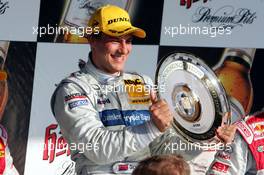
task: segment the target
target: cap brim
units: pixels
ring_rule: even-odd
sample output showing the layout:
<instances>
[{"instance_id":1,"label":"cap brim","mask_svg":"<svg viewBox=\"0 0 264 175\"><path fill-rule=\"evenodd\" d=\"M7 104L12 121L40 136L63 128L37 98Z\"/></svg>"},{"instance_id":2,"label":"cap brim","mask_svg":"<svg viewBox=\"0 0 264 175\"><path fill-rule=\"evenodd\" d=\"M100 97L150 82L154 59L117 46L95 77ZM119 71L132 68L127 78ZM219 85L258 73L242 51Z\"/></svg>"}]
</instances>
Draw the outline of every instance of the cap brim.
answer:
<instances>
[{"instance_id":1,"label":"cap brim","mask_svg":"<svg viewBox=\"0 0 264 175\"><path fill-rule=\"evenodd\" d=\"M146 32L142 29L136 27L135 26L133 30L135 30L130 33L137 37L141 38L145 38L146 36Z\"/></svg>"},{"instance_id":2,"label":"cap brim","mask_svg":"<svg viewBox=\"0 0 264 175\"><path fill-rule=\"evenodd\" d=\"M142 29L132 26L127 26L129 27L124 26L117 28L116 26L114 30L110 29L103 31L102 32L108 35L112 36L117 37L129 34L131 34L137 37L141 38L145 38L146 36L146 32Z\"/></svg>"}]
</instances>

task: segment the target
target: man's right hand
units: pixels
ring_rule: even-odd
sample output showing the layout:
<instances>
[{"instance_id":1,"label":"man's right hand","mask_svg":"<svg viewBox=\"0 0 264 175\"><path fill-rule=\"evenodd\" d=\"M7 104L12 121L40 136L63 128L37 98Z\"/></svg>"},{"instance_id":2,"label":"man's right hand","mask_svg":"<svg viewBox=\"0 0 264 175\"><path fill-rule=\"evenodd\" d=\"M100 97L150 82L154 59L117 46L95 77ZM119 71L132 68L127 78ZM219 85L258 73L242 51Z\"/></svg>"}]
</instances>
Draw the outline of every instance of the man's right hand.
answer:
<instances>
[{"instance_id":1,"label":"man's right hand","mask_svg":"<svg viewBox=\"0 0 264 175\"><path fill-rule=\"evenodd\" d=\"M158 100L156 95L154 91L151 91L150 96L150 97L152 104L150 107L151 116L154 123L159 130L159 131L163 132L167 130L171 125L171 123L173 120L173 116L166 101L164 100Z\"/></svg>"},{"instance_id":2,"label":"man's right hand","mask_svg":"<svg viewBox=\"0 0 264 175\"><path fill-rule=\"evenodd\" d=\"M220 140L226 144L231 144L235 137L235 135L237 127L235 124L229 125L227 125L223 123L222 124L216 131L216 135Z\"/></svg>"}]
</instances>

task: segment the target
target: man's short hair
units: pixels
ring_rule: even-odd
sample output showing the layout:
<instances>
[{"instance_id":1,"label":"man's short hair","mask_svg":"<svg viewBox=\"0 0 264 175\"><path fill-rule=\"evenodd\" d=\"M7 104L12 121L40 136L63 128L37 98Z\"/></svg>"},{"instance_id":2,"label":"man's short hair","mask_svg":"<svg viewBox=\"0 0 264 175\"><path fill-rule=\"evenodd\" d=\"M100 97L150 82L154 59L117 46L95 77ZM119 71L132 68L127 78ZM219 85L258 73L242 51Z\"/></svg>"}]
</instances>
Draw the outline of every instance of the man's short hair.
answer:
<instances>
[{"instance_id":1,"label":"man's short hair","mask_svg":"<svg viewBox=\"0 0 264 175\"><path fill-rule=\"evenodd\" d=\"M158 156L153 156L146 159L142 160L133 172L132 175L143 175L147 174L154 175L190 175L190 168L186 161L181 157L183 156L175 155L160 155Z\"/></svg>"}]
</instances>

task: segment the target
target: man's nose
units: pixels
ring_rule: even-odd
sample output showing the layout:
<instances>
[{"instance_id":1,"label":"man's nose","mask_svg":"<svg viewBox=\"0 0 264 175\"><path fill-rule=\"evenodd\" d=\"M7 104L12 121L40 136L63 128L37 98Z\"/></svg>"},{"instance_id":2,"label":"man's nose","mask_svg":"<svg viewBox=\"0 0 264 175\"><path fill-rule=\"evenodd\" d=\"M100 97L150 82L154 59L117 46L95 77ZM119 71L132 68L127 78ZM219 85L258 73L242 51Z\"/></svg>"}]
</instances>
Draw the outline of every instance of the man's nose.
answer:
<instances>
[{"instance_id":1,"label":"man's nose","mask_svg":"<svg viewBox=\"0 0 264 175\"><path fill-rule=\"evenodd\" d=\"M127 45L126 40L123 39L120 43L120 48L119 49L120 53L125 54L129 53L128 52L128 43Z\"/></svg>"}]
</instances>

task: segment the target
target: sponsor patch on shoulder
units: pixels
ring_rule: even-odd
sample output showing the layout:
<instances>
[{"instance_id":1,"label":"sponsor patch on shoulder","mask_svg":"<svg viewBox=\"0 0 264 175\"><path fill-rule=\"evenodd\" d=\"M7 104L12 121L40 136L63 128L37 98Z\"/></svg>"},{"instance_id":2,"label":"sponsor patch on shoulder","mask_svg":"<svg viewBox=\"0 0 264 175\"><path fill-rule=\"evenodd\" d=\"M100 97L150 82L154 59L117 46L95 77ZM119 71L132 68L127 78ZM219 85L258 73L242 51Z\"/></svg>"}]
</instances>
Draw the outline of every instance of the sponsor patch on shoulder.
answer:
<instances>
[{"instance_id":1,"label":"sponsor patch on shoulder","mask_svg":"<svg viewBox=\"0 0 264 175\"><path fill-rule=\"evenodd\" d=\"M88 100L86 99L82 100L78 100L71 102L68 104L70 109L72 109L76 107L88 105Z\"/></svg>"},{"instance_id":2,"label":"sponsor patch on shoulder","mask_svg":"<svg viewBox=\"0 0 264 175\"><path fill-rule=\"evenodd\" d=\"M64 97L65 101L65 102L76 99L83 99L88 97L83 93L72 93L74 94L70 94Z\"/></svg>"},{"instance_id":3,"label":"sponsor patch on shoulder","mask_svg":"<svg viewBox=\"0 0 264 175\"><path fill-rule=\"evenodd\" d=\"M246 124L244 120L239 121L234 123L237 125L237 128L240 133L248 144L251 144L253 140L253 134L251 130L247 124Z\"/></svg>"}]
</instances>

